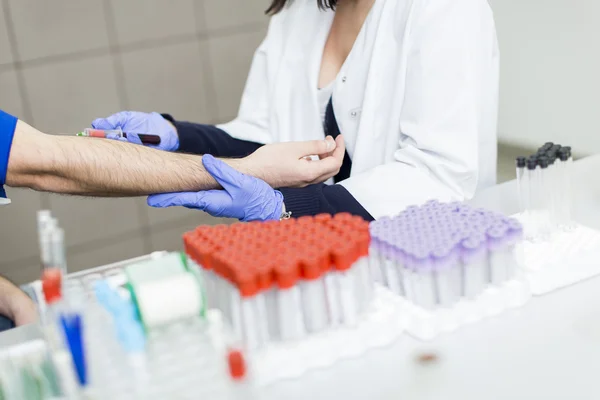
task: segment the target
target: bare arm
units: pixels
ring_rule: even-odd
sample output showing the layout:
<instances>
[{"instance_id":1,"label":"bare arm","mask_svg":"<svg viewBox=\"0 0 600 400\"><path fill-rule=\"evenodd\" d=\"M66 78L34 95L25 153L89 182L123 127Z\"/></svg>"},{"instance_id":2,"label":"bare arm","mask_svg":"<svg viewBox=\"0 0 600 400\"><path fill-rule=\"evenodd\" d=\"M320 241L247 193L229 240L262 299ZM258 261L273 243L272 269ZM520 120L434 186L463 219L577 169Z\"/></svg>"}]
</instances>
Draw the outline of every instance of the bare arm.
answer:
<instances>
[{"instance_id":1,"label":"bare arm","mask_svg":"<svg viewBox=\"0 0 600 400\"><path fill-rule=\"evenodd\" d=\"M200 156L165 152L121 142L68 136L54 136L45 134L19 120L14 136L8 166L6 184L15 187L28 187L38 190L72 194L106 196L133 196L169 192L199 191L219 188L218 184L203 167ZM289 186L302 186L325 179L336 174L343 158L331 156L319 161L308 162L302 158L307 155L328 153L336 146L332 141L315 141L311 142L280 144L266 146L245 159L231 159L225 161L239 171L262 179L274 187Z\"/></svg>"},{"instance_id":2,"label":"bare arm","mask_svg":"<svg viewBox=\"0 0 600 400\"><path fill-rule=\"evenodd\" d=\"M22 291L16 286L6 279L0 276L0 314L13 320L17 326L34 322L37 318L36 308L32 300Z\"/></svg>"}]
</instances>

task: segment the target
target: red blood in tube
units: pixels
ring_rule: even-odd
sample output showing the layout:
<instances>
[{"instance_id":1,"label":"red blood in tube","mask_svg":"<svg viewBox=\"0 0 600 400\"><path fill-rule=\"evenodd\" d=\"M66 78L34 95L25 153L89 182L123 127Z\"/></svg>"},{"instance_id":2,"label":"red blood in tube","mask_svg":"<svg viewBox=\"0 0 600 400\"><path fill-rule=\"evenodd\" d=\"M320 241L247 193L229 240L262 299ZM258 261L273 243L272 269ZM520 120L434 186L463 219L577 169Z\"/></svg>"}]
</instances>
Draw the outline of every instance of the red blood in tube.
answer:
<instances>
[{"instance_id":1,"label":"red blood in tube","mask_svg":"<svg viewBox=\"0 0 600 400\"><path fill-rule=\"evenodd\" d=\"M101 130L93 129L89 129L88 131L89 137L104 138L106 137L106 135L105 131Z\"/></svg>"}]
</instances>

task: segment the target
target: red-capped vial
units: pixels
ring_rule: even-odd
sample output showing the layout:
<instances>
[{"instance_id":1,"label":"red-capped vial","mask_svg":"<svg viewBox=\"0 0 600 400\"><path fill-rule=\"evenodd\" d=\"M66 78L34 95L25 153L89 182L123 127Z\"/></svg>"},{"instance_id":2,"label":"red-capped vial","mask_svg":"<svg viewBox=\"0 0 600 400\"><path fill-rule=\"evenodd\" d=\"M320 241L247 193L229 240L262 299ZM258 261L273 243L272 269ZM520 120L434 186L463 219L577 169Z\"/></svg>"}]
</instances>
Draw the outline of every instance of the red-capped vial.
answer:
<instances>
[{"instance_id":1,"label":"red-capped vial","mask_svg":"<svg viewBox=\"0 0 600 400\"><path fill-rule=\"evenodd\" d=\"M289 259L279 264L275 269L275 276L277 283L278 287L283 290L288 289L294 287L297 283L299 279L300 273L300 267L297 259Z\"/></svg>"},{"instance_id":2,"label":"red-capped vial","mask_svg":"<svg viewBox=\"0 0 600 400\"><path fill-rule=\"evenodd\" d=\"M43 271L42 278L42 289L46 303L46 304L50 305L62 299L62 271L58 268L48 268Z\"/></svg>"},{"instance_id":3,"label":"red-capped vial","mask_svg":"<svg viewBox=\"0 0 600 400\"><path fill-rule=\"evenodd\" d=\"M228 366L230 375L233 380L239 381L244 379L247 372L247 368L245 358L240 350L229 350L228 355Z\"/></svg>"},{"instance_id":4,"label":"red-capped vial","mask_svg":"<svg viewBox=\"0 0 600 400\"><path fill-rule=\"evenodd\" d=\"M256 274L254 271L246 270L237 270L235 274L235 280L239 291L241 296L246 298L253 297L258 293L258 282Z\"/></svg>"},{"instance_id":5,"label":"red-capped vial","mask_svg":"<svg viewBox=\"0 0 600 400\"><path fill-rule=\"evenodd\" d=\"M318 263L318 258L315 252L312 251L308 251L303 254L301 258L300 263L302 274L302 278L306 280L316 280L321 278L323 272Z\"/></svg>"},{"instance_id":6,"label":"red-capped vial","mask_svg":"<svg viewBox=\"0 0 600 400\"><path fill-rule=\"evenodd\" d=\"M325 213L323 214L319 214L314 217L315 222L321 224L328 224L333 218L331 214Z\"/></svg>"}]
</instances>

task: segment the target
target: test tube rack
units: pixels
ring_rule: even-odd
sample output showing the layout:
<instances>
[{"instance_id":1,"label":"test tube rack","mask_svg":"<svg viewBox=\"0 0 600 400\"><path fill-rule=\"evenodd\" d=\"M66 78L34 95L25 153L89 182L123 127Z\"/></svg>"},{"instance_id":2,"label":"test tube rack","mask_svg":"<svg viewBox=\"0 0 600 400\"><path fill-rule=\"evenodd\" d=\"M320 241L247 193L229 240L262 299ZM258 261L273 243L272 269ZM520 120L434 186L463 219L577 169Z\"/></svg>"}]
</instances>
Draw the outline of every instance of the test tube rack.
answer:
<instances>
[{"instance_id":1,"label":"test tube rack","mask_svg":"<svg viewBox=\"0 0 600 400\"><path fill-rule=\"evenodd\" d=\"M348 214L324 215L277 222L238 224L227 226L202 226L184 235L184 246L191 263L198 265L206 285L208 307L219 309L226 324L231 327L235 337L251 352L255 377L260 386L282 379L297 377L309 370L331 365L340 359L358 356L370 348L391 344L403 331L403 320L399 314L398 298L382 288L375 288L371 277L368 253L370 239L368 222Z\"/></svg>"},{"instance_id":2,"label":"test tube rack","mask_svg":"<svg viewBox=\"0 0 600 400\"><path fill-rule=\"evenodd\" d=\"M539 148L537 152L527 157L516 157L516 171L520 212L514 217L521 221L525 228L525 238L522 255L519 261L519 266L529 282L533 295L542 295L600 274L600 267L597 262L599 256L600 240L600 232L577 223L573 218L572 189L571 184L573 159L570 147L548 142Z\"/></svg>"},{"instance_id":3,"label":"test tube rack","mask_svg":"<svg viewBox=\"0 0 600 400\"><path fill-rule=\"evenodd\" d=\"M519 247L523 232L521 224L516 220L482 209L476 209L462 203L442 203L431 201L422 206L411 206L394 218L383 218L371 224L371 254L379 268L375 268L376 279L402 299L402 310L405 315L407 332L420 339L429 340L444 332L451 332L462 326L502 312L506 309L523 306L530 297L529 285L517 271L517 260Z\"/></svg>"},{"instance_id":4,"label":"test tube rack","mask_svg":"<svg viewBox=\"0 0 600 400\"><path fill-rule=\"evenodd\" d=\"M157 252L149 255L69 275L64 282L65 297L70 303L78 305L84 318L86 340L89 358L90 386L86 391L86 398L111 399L141 399L145 400L175 398L233 400L244 398L253 399L252 390L247 390L240 398L236 384L230 377L227 368L227 354L228 348L227 333L220 324L218 315L208 312L203 316L199 314L192 317L174 320L169 323L147 329L140 351L131 352L124 343L128 338L122 336L118 320L107 309L103 299L98 297L98 285L105 284L114 289L125 302L131 304L131 295L126 269L147 263L162 262L166 270L172 269L170 263L182 257L177 253ZM36 297L41 298L41 284L35 284Z\"/></svg>"}]
</instances>

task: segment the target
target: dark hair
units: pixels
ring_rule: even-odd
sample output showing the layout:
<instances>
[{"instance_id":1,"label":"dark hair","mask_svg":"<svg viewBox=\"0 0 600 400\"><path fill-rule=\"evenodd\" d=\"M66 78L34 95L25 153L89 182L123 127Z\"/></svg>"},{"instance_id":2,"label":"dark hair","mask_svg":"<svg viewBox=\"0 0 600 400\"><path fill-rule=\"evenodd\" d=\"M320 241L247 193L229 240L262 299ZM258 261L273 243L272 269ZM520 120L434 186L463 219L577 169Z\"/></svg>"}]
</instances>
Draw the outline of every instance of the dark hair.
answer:
<instances>
[{"instance_id":1,"label":"dark hair","mask_svg":"<svg viewBox=\"0 0 600 400\"><path fill-rule=\"evenodd\" d=\"M273 15L279 13L287 4L294 0L272 0L272 2L268 9L266 10L266 14ZM338 0L317 0L319 8L324 9L335 9L336 3L337 5Z\"/></svg>"}]
</instances>

